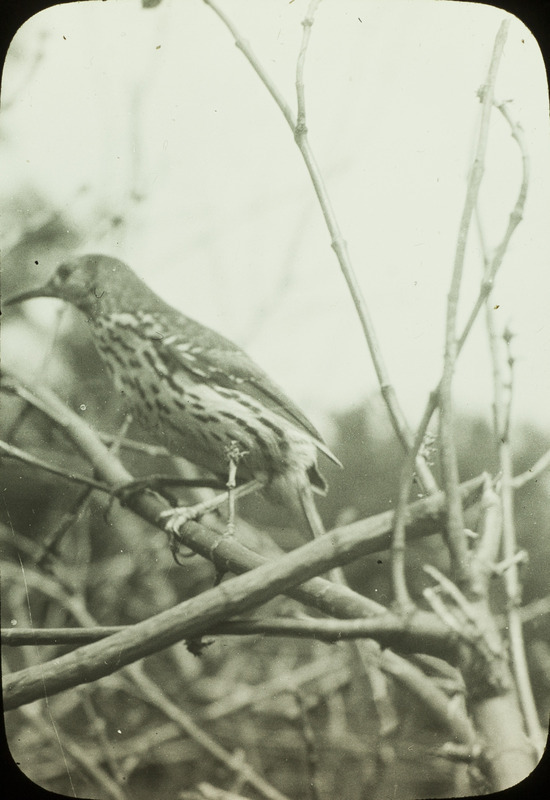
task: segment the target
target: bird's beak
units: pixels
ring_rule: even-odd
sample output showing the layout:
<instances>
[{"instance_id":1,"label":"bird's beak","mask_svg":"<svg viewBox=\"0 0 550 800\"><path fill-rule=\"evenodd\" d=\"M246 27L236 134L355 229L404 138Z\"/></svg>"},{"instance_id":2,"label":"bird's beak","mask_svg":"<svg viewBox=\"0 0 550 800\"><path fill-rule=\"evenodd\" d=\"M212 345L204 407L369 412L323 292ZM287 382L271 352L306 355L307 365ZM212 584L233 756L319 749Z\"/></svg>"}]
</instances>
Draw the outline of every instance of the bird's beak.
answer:
<instances>
[{"instance_id":1,"label":"bird's beak","mask_svg":"<svg viewBox=\"0 0 550 800\"><path fill-rule=\"evenodd\" d=\"M2 302L4 306L10 305L31 299L41 297L55 297L55 295L51 289L46 285L46 286L34 288L9 297Z\"/></svg>"}]
</instances>

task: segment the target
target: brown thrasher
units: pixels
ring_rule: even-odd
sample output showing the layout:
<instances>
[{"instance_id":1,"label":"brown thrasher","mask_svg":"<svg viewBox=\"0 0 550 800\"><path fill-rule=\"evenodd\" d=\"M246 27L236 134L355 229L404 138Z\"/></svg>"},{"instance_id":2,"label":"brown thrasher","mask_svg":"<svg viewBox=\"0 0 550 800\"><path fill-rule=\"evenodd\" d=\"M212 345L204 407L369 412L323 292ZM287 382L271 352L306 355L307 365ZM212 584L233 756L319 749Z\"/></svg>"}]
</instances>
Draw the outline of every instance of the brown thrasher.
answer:
<instances>
[{"instance_id":1,"label":"brown thrasher","mask_svg":"<svg viewBox=\"0 0 550 800\"><path fill-rule=\"evenodd\" d=\"M129 408L146 428L151 429L172 452L226 480L229 468L228 451L236 448L241 455L237 465L237 482L259 479L264 482L267 497L296 509L302 509L312 534L317 536L324 532L313 498L313 492L325 494L327 486L317 467L318 450L339 464L311 423L297 407L241 349L223 336L182 314L158 297L127 265L116 259L102 255L85 255L61 264L49 280L41 287L24 292L7 300L9 304L38 297L55 297L70 303L86 315L95 345L117 388L125 397Z\"/></svg>"}]
</instances>

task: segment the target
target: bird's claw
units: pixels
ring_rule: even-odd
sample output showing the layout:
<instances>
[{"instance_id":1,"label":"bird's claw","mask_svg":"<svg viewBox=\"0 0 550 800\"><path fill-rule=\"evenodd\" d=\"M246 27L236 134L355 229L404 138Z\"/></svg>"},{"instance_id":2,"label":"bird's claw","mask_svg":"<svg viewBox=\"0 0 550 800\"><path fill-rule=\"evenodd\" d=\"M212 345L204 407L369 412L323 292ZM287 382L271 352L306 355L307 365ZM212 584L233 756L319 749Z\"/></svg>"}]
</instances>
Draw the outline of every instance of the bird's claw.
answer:
<instances>
[{"instance_id":1,"label":"bird's claw","mask_svg":"<svg viewBox=\"0 0 550 800\"><path fill-rule=\"evenodd\" d=\"M197 511L192 507L178 507L166 510L160 513L158 519L163 524L165 531L169 534L170 542L170 547L175 561L179 566L183 565L181 559L185 560L193 557L197 555L195 551L182 544L180 533L182 527L191 520L197 517Z\"/></svg>"},{"instance_id":2,"label":"bird's claw","mask_svg":"<svg viewBox=\"0 0 550 800\"><path fill-rule=\"evenodd\" d=\"M162 522L166 531L173 534L178 534L183 526L188 522L196 518L198 514L196 509L183 506L178 507L166 510L160 513L159 518Z\"/></svg>"}]
</instances>

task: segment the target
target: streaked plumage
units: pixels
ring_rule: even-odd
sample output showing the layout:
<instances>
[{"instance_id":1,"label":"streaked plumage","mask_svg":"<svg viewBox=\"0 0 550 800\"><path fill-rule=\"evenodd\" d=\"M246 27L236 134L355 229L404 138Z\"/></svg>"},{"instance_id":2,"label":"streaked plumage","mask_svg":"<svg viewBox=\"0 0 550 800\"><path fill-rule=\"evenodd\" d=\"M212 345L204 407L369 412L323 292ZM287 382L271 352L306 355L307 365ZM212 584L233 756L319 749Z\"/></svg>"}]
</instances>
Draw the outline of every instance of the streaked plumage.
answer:
<instances>
[{"instance_id":1,"label":"streaked plumage","mask_svg":"<svg viewBox=\"0 0 550 800\"><path fill-rule=\"evenodd\" d=\"M163 301L120 260L100 255L89 255L61 264L43 287L18 295L11 302L42 296L56 297L69 302L85 314L92 329L92 338L118 389L125 397L129 407L146 427L152 429L170 450L225 480L228 473L227 448L233 442L245 453L238 465L237 478L239 482L255 477L269 480L267 490L270 495L291 505L303 507L312 529L319 528L310 491L325 492L326 485L317 468L317 454L320 450L337 463L318 433L301 411L241 349L224 337L181 313Z\"/></svg>"}]
</instances>

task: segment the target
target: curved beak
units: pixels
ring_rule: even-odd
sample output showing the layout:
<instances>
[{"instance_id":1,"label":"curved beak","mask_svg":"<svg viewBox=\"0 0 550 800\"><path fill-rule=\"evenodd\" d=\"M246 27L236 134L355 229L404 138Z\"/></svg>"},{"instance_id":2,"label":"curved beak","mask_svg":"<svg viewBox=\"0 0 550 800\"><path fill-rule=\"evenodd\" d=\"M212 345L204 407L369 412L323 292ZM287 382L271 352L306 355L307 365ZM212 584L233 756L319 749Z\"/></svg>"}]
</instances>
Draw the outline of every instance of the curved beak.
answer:
<instances>
[{"instance_id":1,"label":"curved beak","mask_svg":"<svg viewBox=\"0 0 550 800\"><path fill-rule=\"evenodd\" d=\"M46 286L39 287L22 292L7 298L8 299L3 300L3 305L10 305L31 299L41 297L53 297L55 296L51 289L46 284Z\"/></svg>"}]
</instances>

